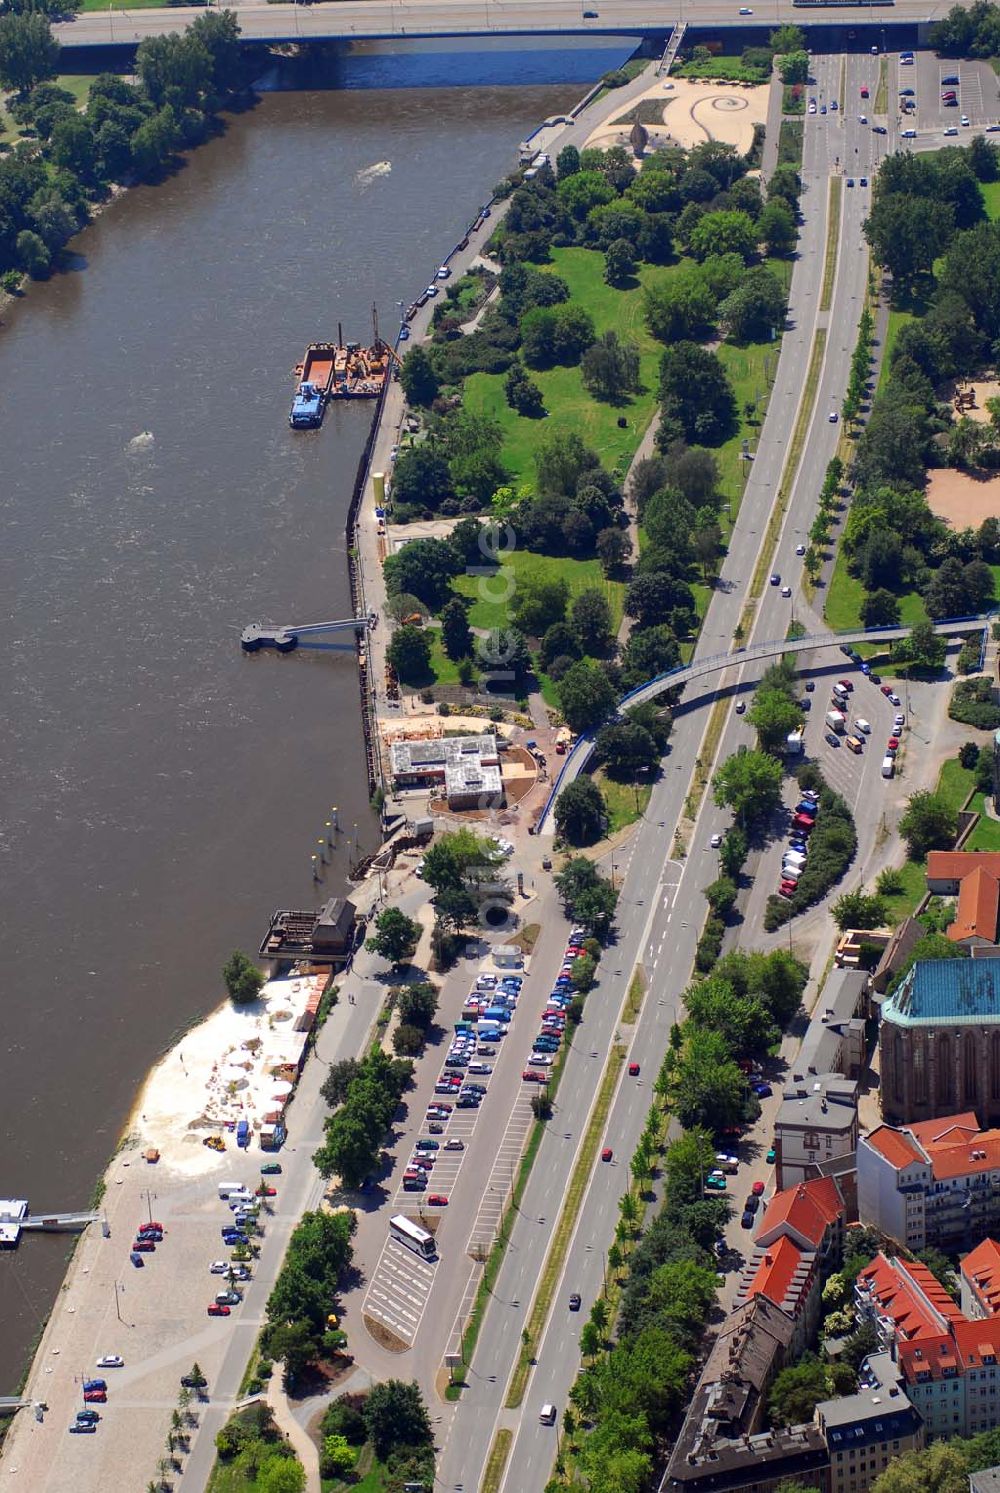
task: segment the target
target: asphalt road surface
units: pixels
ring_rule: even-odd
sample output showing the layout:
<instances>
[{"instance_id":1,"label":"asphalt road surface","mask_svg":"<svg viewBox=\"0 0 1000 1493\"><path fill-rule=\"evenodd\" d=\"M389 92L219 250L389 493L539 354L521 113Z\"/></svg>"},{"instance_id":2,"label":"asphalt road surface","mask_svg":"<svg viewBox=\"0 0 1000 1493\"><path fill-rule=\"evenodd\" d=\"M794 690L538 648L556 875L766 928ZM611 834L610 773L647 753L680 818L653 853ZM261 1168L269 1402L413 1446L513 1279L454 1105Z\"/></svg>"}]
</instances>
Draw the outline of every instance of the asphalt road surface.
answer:
<instances>
[{"instance_id":1,"label":"asphalt road surface","mask_svg":"<svg viewBox=\"0 0 1000 1493\"><path fill-rule=\"evenodd\" d=\"M446 1488L476 1489L496 1427L510 1426L516 1433L503 1484L507 1490L538 1484L541 1469L555 1454L555 1432L537 1422L540 1404L551 1399L561 1415L578 1365L578 1332L603 1281L604 1257L627 1181L623 1169L638 1142L650 1104L650 1082L659 1069L706 911L702 889L717 873L708 838L726 827L729 817L706 798L687 857L681 864L666 858L704 731L705 714L678 715L666 765L630 854L619 909L619 940L604 958L605 975L593 996L561 1089L559 1108L543 1144L479 1342L471 1381L444 1448L439 1473ZM791 620L802 565L795 552L811 525L823 471L838 442L839 424L829 423L829 411L838 409L846 384L868 266L860 228L869 201L866 191L843 189L838 265L830 312L819 312L825 253L829 177L849 159L872 171L880 139L846 110L808 117L805 130L803 224L790 298L789 318L769 410L725 565L702 630L697 653L709 655L729 646L742 610L793 430L817 326L828 327L827 350L815 409L776 555L775 570L794 588L791 601L769 585L759 605L752 642L780 635ZM558 1196L591 1100L594 1079L581 1094L587 1050L605 1054L635 961L640 959L651 983L628 1056L642 1064L639 1080L623 1072L605 1133L616 1160L596 1166L520 1412L501 1408L530 1297L547 1248L553 1217L552 1197ZM877 60L863 54L847 61L845 93L857 98L863 78L875 79ZM840 58L816 61L816 97L833 97L839 88ZM720 760L736 748L745 729L739 717L731 715L723 736ZM582 1312L570 1315L566 1301L573 1290L583 1295ZM745 681L764 668L744 666Z\"/></svg>"},{"instance_id":2,"label":"asphalt road surface","mask_svg":"<svg viewBox=\"0 0 1000 1493\"><path fill-rule=\"evenodd\" d=\"M498 34L626 34L665 31L681 18L690 25L714 24L747 28L790 21L815 27L850 27L855 24L909 24L936 19L950 8L945 0L900 0L876 10L845 5L814 10L794 6L790 0L772 0L743 17L735 0L689 0L667 10L649 0L579 0L435 0L342 0L336 5L243 4L235 0L243 36L250 40L282 40L369 37L413 37ZM151 35L185 29L201 12L201 8L179 7L170 9L89 12L53 27L58 40L69 47L132 43Z\"/></svg>"}]
</instances>

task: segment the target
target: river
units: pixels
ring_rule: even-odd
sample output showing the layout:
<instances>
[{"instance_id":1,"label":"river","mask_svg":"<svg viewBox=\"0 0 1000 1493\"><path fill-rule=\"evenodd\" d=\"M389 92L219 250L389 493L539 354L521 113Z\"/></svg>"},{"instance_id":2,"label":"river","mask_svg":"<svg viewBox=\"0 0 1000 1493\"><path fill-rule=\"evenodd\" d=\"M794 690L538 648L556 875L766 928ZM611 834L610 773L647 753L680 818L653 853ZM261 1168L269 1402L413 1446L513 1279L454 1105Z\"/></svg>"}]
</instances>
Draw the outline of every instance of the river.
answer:
<instances>
[{"instance_id":1,"label":"river","mask_svg":"<svg viewBox=\"0 0 1000 1493\"><path fill-rule=\"evenodd\" d=\"M372 411L363 405L332 407L321 432L292 434L286 422L294 366L309 341L344 334L367 340L373 300L391 330L398 301L415 295L516 156L517 142L547 114L566 110L595 76L631 50L618 44L618 55L548 47L525 53L369 52L336 64L337 89L268 93L164 184L127 193L75 242L75 265L6 310L0 330L0 587L4 618L0 739L0 912L4 952L0 1070L0 1196L27 1198L34 1209L83 1207L125 1121L143 1074L175 1035L221 999L219 968L233 947L256 950L274 906L306 906L345 886L343 848L323 888L312 887L309 858L333 803L366 850L377 843L369 806L352 653L243 657L237 639L246 621L301 622L342 615L350 605L343 551L345 510ZM12 1390L63 1274L67 1239L27 1238L17 1252L0 1253L0 1391Z\"/></svg>"}]
</instances>

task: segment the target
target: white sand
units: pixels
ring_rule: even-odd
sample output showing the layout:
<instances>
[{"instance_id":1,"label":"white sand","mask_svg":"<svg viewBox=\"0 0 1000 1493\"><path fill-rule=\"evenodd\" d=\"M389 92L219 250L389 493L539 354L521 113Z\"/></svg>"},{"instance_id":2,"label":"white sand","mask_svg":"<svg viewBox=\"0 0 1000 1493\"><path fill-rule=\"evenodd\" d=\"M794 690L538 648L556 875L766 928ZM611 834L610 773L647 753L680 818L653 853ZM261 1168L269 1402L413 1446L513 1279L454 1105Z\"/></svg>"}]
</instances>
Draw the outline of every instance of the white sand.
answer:
<instances>
[{"instance_id":1,"label":"white sand","mask_svg":"<svg viewBox=\"0 0 1000 1493\"><path fill-rule=\"evenodd\" d=\"M192 1177L223 1169L236 1148L235 1124L244 1117L257 1132L265 1116L284 1109L292 1085L273 1071L284 1064L297 1068L308 1033L294 1030L311 994L325 987L327 975L294 975L266 983L257 1001L238 1008L228 1001L189 1033L152 1070L139 1099L134 1123L142 1149L155 1146L160 1152L160 1167ZM208 1148L202 1141L211 1134L225 1140L225 1153Z\"/></svg>"},{"instance_id":2,"label":"white sand","mask_svg":"<svg viewBox=\"0 0 1000 1493\"><path fill-rule=\"evenodd\" d=\"M664 124L646 124L651 146L671 143L690 148L708 139L715 139L732 145L742 153L752 145L754 125L766 123L769 85L751 87L723 82L695 82L684 79L660 79L640 97L662 99L664 106ZM607 148L615 144L628 144L631 126L612 121L596 129L587 140L587 145ZM634 98L618 117L629 114L639 100Z\"/></svg>"}]
</instances>

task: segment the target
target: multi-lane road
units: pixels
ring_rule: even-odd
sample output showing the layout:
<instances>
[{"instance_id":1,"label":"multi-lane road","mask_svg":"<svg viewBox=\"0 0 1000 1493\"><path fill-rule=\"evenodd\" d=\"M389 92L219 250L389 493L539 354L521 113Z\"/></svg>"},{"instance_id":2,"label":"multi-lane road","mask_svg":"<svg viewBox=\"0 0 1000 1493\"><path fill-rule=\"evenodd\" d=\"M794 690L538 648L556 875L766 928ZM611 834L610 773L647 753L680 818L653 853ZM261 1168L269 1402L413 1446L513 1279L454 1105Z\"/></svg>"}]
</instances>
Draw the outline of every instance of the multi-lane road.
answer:
<instances>
[{"instance_id":1,"label":"multi-lane road","mask_svg":"<svg viewBox=\"0 0 1000 1493\"><path fill-rule=\"evenodd\" d=\"M555 1433L537 1421L541 1402L554 1401L561 1416L578 1364L578 1329L603 1282L604 1258L626 1182L624 1166L638 1142L651 1101L650 1081L659 1069L706 909L701 888L717 873L708 838L726 825L726 816L706 798L684 861L667 858L698 753L705 712L677 718L669 757L631 851L619 905L619 939L603 960L601 985L588 1001L587 1021L576 1039L559 1095L559 1108L543 1142L482 1330L470 1384L447 1439L441 1461L440 1477L446 1488L476 1489L496 1428L508 1426L516 1433L503 1482L507 1490L535 1485L555 1451ZM826 350L815 407L773 564L794 591L790 601L769 585L760 601L751 641L782 635L796 606L802 561L794 554L811 525L822 474L840 435L828 414L839 407L847 379L868 268L861 227L869 199L865 189L843 190L837 266L830 310L820 311L828 215L829 179L850 159L864 175L874 170L879 139L844 108L806 119L802 234L791 289L788 321L766 420L725 564L699 639L697 654L715 654L729 646L743 609L785 462L818 327L826 327ZM623 1071L605 1133L616 1162L596 1167L569 1250L567 1263L520 1412L506 1411L503 1402L535 1282L541 1271L559 1198L589 1110L600 1065L617 1028L617 1017L635 962L641 961L651 984L628 1054L642 1065L638 1081ZM878 60L867 54L847 59L845 96L877 81ZM817 59L815 93L828 99L838 95L840 58ZM747 737L740 717L729 717L719 755L725 756ZM571 1290L583 1295L583 1313L569 1315L566 1301ZM747 681L764 665L743 665Z\"/></svg>"},{"instance_id":2,"label":"multi-lane road","mask_svg":"<svg viewBox=\"0 0 1000 1493\"><path fill-rule=\"evenodd\" d=\"M946 0L895 0L892 5L800 7L787 0L772 0L745 15L736 0L684 0L667 9L653 0L595 0L589 6L582 0L342 0L337 4L267 4L234 2L246 40L274 41L451 36L572 34L635 35L668 32L675 22L747 29L790 21L819 28L911 24L937 19L950 8ZM118 11L109 8L80 15L53 28L60 42L68 46L127 45L154 34L185 29L202 11L196 7Z\"/></svg>"}]
</instances>

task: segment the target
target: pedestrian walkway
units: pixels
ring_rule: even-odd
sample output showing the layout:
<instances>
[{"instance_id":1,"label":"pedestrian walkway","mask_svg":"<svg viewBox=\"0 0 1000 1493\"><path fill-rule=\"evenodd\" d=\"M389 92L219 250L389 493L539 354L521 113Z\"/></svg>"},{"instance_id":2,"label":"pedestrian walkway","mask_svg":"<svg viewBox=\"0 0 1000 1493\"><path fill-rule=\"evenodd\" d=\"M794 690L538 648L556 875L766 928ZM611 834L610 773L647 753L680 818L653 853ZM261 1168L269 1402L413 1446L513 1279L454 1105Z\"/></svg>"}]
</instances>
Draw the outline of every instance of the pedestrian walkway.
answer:
<instances>
[{"instance_id":1,"label":"pedestrian walkway","mask_svg":"<svg viewBox=\"0 0 1000 1493\"><path fill-rule=\"evenodd\" d=\"M267 1388L266 1400L276 1424L291 1446L305 1470L306 1476L305 1493L321 1493L321 1484L318 1448L306 1431L295 1419L283 1387L282 1365L277 1362Z\"/></svg>"}]
</instances>

